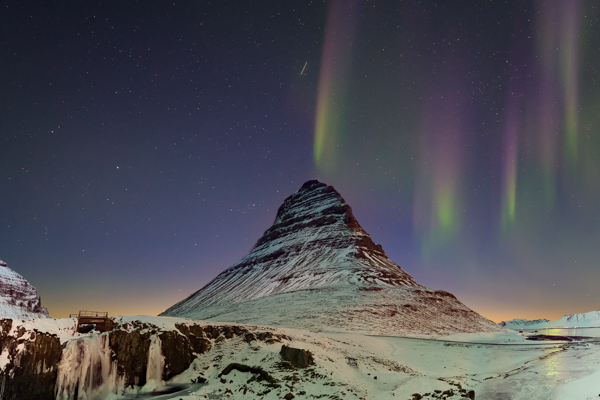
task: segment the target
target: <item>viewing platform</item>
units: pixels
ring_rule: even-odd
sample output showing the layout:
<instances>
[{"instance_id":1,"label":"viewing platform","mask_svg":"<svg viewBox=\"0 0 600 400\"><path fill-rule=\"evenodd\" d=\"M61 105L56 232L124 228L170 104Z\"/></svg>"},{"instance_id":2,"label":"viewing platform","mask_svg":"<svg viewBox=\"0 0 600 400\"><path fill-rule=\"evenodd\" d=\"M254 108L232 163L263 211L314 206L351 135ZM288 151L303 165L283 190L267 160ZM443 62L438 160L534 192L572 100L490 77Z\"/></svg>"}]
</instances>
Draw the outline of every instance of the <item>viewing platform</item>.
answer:
<instances>
[{"instance_id":1,"label":"viewing platform","mask_svg":"<svg viewBox=\"0 0 600 400\"><path fill-rule=\"evenodd\" d=\"M70 314L70 318L77 318L77 325L76 330L80 332L80 325L94 325L96 330L100 332L105 332L111 330L113 327L113 322L108 316L108 312L88 311L82 310L77 314Z\"/></svg>"}]
</instances>

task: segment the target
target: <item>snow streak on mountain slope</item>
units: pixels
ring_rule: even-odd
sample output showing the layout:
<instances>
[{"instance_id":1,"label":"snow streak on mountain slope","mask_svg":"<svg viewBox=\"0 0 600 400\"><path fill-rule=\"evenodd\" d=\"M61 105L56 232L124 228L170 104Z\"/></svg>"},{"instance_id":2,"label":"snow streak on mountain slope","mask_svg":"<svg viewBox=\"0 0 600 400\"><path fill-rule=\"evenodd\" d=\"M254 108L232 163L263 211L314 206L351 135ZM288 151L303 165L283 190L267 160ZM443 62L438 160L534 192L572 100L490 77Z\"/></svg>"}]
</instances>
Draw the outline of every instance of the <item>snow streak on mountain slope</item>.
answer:
<instances>
[{"instance_id":1,"label":"snow streak on mountain slope","mask_svg":"<svg viewBox=\"0 0 600 400\"><path fill-rule=\"evenodd\" d=\"M45 308L41 307L41 301L36 289L27 282L21 275L10 269L4 261L0 260L0 318L22 319L41 318L49 318L48 312Z\"/></svg>"},{"instance_id":2,"label":"snow streak on mountain slope","mask_svg":"<svg viewBox=\"0 0 600 400\"><path fill-rule=\"evenodd\" d=\"M380 245L376 245L353 217L351 209L335 189L317 181L309 181L283 202L272 226L262 236L248 255L222 273L200 290L165 311L161 315L238 322L244 321L279 326L305 326L320 320L323 328L367 332L374 332L364 322L373 319L379 320L378 325L387 325L385 331L390 334L396 331L406 333L406 328L391 322L400 321L410 316L409 320L429 319L436 315L444 315L450 324L448 332L499 330L497 325L469 309L449 293L430 290L416 283L412 277L387 257ZM434 321L415 324L412 333L431 334L437 331ZM274 319L273 314L281 309L283 316Z\"/></svg>"},{"instance_id":3,"label":"snow streak on mountain slope","mask_svg":"<svg viewBox=\"0 0 600 400\"><path fill-rule=\"evenodd\" d=\"M510 321L503 321L498 324L502 326L511 329L538 329L551 328L600 327L600 311L590 311L590 312L578 314L568 314L558 320L550 321L546 319L530 320L514 319Z\"/></svg>"},{"instance_id":4,"label":"snow streak on mountain slope","mask_svg":"<svg viewBox=\"0 0 600 400\"><path fill-rule=\"evenodd\" d=\"M337 332L352 332L373 335L408 336L441 336L463 332L491 332L501 330L498 326L468 308L449 293L444 291L435 291L425 288L418 289L403 287L367 288L356 285L340 285L303 289L263 297L246 302L212 306L200 309L194 315L194 319L305 329L316 331Z\"/></svg>"}]
</instances>

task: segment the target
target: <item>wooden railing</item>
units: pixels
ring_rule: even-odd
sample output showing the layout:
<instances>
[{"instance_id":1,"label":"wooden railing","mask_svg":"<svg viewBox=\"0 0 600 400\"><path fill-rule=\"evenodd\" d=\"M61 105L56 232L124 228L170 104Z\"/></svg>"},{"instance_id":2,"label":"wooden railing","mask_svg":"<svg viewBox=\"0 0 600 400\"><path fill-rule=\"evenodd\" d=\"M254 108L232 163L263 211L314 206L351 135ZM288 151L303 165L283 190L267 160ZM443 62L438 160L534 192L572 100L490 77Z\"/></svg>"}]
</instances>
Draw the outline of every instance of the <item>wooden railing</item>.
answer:
<instances>
[{"instance_id":1,"label":"wooden railing","mask_svg":"<svg viewBox=\"0 0 600 400\"><path fill-rule=\"evenodd\" d=\"M104 318L108 317L108 312L90 311L82 310L77 314L70 314L70 317L99 317Z\"/></svg>"}]
</instances>

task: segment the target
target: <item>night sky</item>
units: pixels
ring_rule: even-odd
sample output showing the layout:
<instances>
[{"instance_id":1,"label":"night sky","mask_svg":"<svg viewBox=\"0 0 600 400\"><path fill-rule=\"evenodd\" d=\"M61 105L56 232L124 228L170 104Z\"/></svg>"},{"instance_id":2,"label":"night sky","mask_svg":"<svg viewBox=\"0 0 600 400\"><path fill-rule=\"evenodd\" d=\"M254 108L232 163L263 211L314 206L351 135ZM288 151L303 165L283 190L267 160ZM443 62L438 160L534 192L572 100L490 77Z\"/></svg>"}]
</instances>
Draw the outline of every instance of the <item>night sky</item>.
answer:
<instances>
[{"instance_id":1,"label":"night sky","mask_svg":"<svg viewBox=\"0 0 600 400\"><path fill-rule=\"evenodd\" d=\"M193 292L245 255L274 220L278 206L306 180L315 178L335 187L352 207L357 220L390 257L424 286L450 291L471 308L496 321L517 318L550 318L600 309L600 42L599 3L581 0L436 2L432 1L149 1L0 1L0 257L37 288L52 317L63 317L82 309L108 311L110 315L157 314Z\"/></svg>"}]
</instances>

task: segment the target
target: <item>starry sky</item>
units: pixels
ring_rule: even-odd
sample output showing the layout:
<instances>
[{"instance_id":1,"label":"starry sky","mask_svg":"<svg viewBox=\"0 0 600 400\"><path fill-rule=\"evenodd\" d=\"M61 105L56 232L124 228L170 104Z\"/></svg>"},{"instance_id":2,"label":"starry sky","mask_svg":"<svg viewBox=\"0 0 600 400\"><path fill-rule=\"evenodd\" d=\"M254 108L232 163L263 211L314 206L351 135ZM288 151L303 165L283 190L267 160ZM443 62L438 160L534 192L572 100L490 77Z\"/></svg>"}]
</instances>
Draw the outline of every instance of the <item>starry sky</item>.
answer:
<instances>
[{"instance_id":1,"label":"starry sky","mask_svg":"<svg viewBox=\"0 0 600 400\"><path fill-rule=\"evenodd\" d=\"M452 292L467 305L493 320L549 318L600 309L600 86L600 8L595 0L469 1L460 2L351 0L305 1L108 1L0 1L0 257L37 288L52 317L63 317L82 309L108 311L110 315L157 314L196 290L245 255L274 219L278 206L305 181L315 178L335 187L350 204L358 221L387 254L423 285Z\"/></svg>"}]
</instances>

